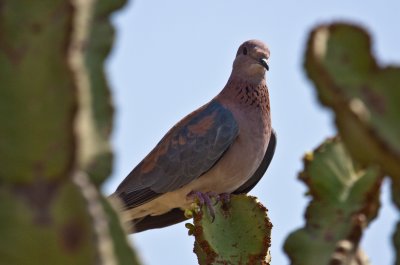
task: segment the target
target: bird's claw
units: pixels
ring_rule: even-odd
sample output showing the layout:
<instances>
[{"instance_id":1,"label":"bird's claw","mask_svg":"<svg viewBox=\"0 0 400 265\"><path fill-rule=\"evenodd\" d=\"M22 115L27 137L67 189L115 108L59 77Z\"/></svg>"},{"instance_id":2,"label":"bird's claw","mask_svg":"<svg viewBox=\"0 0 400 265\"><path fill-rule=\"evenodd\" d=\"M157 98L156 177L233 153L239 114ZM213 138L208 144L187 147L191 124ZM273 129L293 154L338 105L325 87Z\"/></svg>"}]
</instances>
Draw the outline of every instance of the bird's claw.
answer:
<instances>
[{"instance_id":1,"label":"bird's claw","mask_svg":"<svg viewBox=\"0 0 400 265\"><path fill-rule=\"evenodd\" d=\"M218 194L214 192L207 192L206 194L211 200L211 198L215 198L213 205L214 206L216 206L220 200L220 198L219 194Z\"/></svg>"},{"instance_id":2,"label":"bird's claw","mask_svg":"<svg viewBox=\"0 0 400 265\"><path fill-rule=\"evenodd\" d=\"M220 201L224 204L228 204L230 202L231 198L231 194L229 193L223 193L218 196L219 200Z\"/></svg>"},{"instance_id":3,"label":"bird's claw","mask_svg":"<svg viewBox=\"0 0 400 265\"><path fill-rule=\"evenodd\" d=\"M205 193L197 191L191 191L188 196L192 198L196 199L201 206L204 205L206 206L209 213L212 219L212 223L215 219L215 211L214 206L218 203L219 199L219 195L213 192L209 192ZM213 205L212 198L216 198L215 199L216 202Z\"/></svg>"},{"instance_id":4,"label":"bird's claw","mask_svg":"<svg viewBox=\"0 0 400 265\"><path fill-rule=\"evenodd\" d=\"M188 194L189 199L190 198L192 198L196 201L197 199L197 203L200 205L204 205L205 203L204 194L200 192L194 191L193 191Z\"/></svg>"}]
</instances>

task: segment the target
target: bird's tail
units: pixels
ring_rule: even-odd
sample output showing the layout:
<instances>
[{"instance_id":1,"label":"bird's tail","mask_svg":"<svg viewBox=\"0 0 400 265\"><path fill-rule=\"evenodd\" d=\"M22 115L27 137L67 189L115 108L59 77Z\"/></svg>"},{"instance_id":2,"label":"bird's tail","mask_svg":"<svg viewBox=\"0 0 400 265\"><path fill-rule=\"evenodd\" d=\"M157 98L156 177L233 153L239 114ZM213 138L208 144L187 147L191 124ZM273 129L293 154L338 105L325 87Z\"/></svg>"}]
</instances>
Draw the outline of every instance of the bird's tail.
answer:
<instances>
[{"instance_id":1,"label":"bird's tail","mask_svg":"<svg viewBox=\"0 0 400 265\"><path fill-rule=\"evenodd\" d=\"M178 208L173 209L165 214L154 216L149 215L141 218L133 219L131 215L130 216L126 210L126 207L120 197L115 193L114 193L108 197L108 199L120 216L121 221L124 228L128 233L136 233L144 231L151 229L161 228L175 224L189 219L184 215L184 211Z\"/></svg>"},{"instance_id":2,"label":"bird's tail","mask_svg":"<svg viewBox=\"0 0 400 265\"><path fill-rule=\"evenodd\" d=\"M150 215L139 219L135 219L131 221L131 223L133 227L132 233L136 233L144 231L151 229L161 228L175 224L184 221L188 219L184 214L184 213L185 212L178 208L176 208L164 214L155 216L150 216Z\"/></svg>"}]
</instances>

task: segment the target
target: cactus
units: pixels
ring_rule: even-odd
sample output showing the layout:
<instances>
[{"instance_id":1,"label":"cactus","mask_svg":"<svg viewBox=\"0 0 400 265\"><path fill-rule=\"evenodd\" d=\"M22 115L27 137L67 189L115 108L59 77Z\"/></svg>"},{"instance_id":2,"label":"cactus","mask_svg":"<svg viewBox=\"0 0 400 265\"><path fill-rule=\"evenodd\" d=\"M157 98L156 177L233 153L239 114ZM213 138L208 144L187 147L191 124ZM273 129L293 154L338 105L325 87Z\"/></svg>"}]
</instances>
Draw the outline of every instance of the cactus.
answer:
<instances>
[{"instance_id":1,"label":"cactus","mask_svg":"<svg viewBox=\"0 0 400 265\"><path fill-rule=\"evenodd\" d=\"M393 66L380 67L371 53L371 40L368 34L360 27L338 23L330 25L323 25L315 29L309 37L305 59L305 69L310 79L314 82L320 101L334 111L336 124L344 143L355 160L364 165L380 165L385 173L392 178L392 200L400 210L400 124L397 117L400 112L400 68ZM400 231L396 230L393 243L396 247L398 258L400 252L398 235ZM396 264L400 264L400 259L397 258Z\"/></svg>"},{"instance_id":2,"label":"cactus","mask_svg":"<svg viewBox=\"0 0 400 265\"><path fill-rule=\"evenodd\" d=\"M128 243L117 216L108 203L98 191L98 187L110 172L112 159L108 139L111 131L112 111L107 85L103 72L103 62L109 51L112 41L112 30L108 17L115 8L123 5L124 1L45 0L40 2L7 0L1 2L0 15L0 84L0 162L0 264L14 265L35 264L139 264Z\"/></svg>"},{"instance_id":3,"label":"cactus","mask_svg":"<svg viewBox=\"0 0 400 265\"><path fill-rule=\"evenodd\" d=\"M358 246L363 230L376 215L379 205L379 191L382 175L377 167L362 168L350 158L344 146L337 137L326 141L313 152L305 155L304 160L304 169L298 177L310 188L308 194L313 198L305 212L306 222L305 227L290 234L285 243L284 248L292 263L297 265L304 264L310 265L317 264L351 264L362 256Z\"/></svg>"},{"instance_id":4,"label":"cactus","mask_svg":"<svg viewBox=\"0 0 400 265\"><path fill-rule=\"evenodd\" d=\"M107 81L104 74L104 62L111 48L114 32L108 17L112 11L122 6L126 0L110 1L93 1L73 0L76 10L73 23L75 30L72 36L69 52L69 60L73 73L78 95L78 108L76 124L78 132L77 139L81 144L77 146L79 167L88 172L93 182L100 185L111 172L111 168L112 156L108 139L111 133L113 109L111 104Z\"/></svg>"},{"instance_id":5,"label":"cactus","mask_svg":"<svg viewBox=\"0 0 400 265\"><path fill-rule=\"evenodd\" d=\"M231 200L227 203L218 202L215 206L216 215L214 221L205 205L198 211L194 211L194 226L189 226L189 233L195 235L195 241L194 252L198 255L199 264L270 264L270 257L269 253L271 230L272 226L267 215L267 209L253 197L244 195L232 195Z\"/></svg>"},{"instance_id":6,"label":"cactus","mask_svg":"<svg viewBox=\"0 0 400 265\"><path fill-rule=\"evenodd\" d=\"M397 114L400 113L400 68L392 67L379 67L371 52L371 41L367 33L358 27L342 24L334 24L329 26L320 26L312 32L308 42L305 60L305 68L309 77L314 83L317 89L320 100L323 104L332 108L336 116L336 124L343 139L351 155L358 161L364 164L377 163L381 165L387 174L400 179L400 125Z\"/></svg>"},{"instance_id":7,"label":"cactus","mask_svg":"<svg viewBox=\"0 0 400 265\"><path fill-rule=\"evenodd\" d=\"M64 0L23 1L3 0L0 9L0 125L0 264L14 265L57 264L139 264L137 257L130 247L118 216L109 203L99 192L99 187L111 171L112 157L109 141L112 125L113 110L103 64L112 46L113 32L109 19L110 13L124 5L125 0L110 1ZM312 153L305 156L305 168L299 177L308 187L312 200L306 211L306 225L289 236L284 247L293 264L368 264L368 260L359 248L359 242L366 227L376 216L379 205L379 189L384 174L392 178L392 199L400 210L400 126L397 115L400 111L400 69L394 66L380 67L371 53L371 39L361 27L341 24L319 26L310 34L305 59L306 72L317 88L320 101L334 110L340 138L329 139ZM215 204L216 216L213 221L206 207L193 211L194 224L188 226L195 239L194 249L200 264L270 264L271 225L264 207L253 197L234 195L229 203ZM392 238L397 254L396 264L400 264L400 221Z\"/></svg>"}]
</instances>

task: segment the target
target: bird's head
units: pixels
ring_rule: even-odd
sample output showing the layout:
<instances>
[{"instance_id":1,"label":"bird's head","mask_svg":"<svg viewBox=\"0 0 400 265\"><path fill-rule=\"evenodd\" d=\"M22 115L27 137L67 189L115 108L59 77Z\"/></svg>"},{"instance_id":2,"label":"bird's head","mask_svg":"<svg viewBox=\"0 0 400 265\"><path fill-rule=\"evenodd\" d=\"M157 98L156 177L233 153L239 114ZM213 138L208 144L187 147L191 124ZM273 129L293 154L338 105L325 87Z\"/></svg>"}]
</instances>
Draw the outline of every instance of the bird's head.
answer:
<instances>
[{"instance_id":1,"label":"bird's head","mask_svg":"<svg viewBox=\"0 0 400 265\"><path fill-rule=\"evenodd\" d=\"M250 40L243 43L239 48L237 52L236 57L233 64L233 72L241 75L241 77L258 79L259 78L264 78L266 70L269 70L268 60L270 55L270 52L267 46L262 42L258 40Z\"/></svg>"}]
</instances>

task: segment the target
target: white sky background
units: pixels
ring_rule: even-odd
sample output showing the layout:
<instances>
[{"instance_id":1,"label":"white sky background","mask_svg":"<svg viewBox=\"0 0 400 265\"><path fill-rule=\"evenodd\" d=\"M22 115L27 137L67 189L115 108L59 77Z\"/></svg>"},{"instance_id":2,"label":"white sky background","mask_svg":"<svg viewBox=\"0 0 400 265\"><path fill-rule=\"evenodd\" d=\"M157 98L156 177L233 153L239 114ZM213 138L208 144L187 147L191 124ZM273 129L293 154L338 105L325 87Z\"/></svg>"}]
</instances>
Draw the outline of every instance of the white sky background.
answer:
<instances>
[{"instance_id":1,"label":"white sky background","mask_svg":"<svg viewBox=\"0 0 400 265\"><path fill-rule=\"evenodd\" d=\"M193 1L156 1L132 0L124 9L113 16L117 36L113 51L107 63L107 70L116 109L113 143L115 154L114 172L104 188L107 194L112 192L123 179L157 143L170 127L187 114L210 100L223 88L229 76L236 51L240 44L249 39L259 39L267 43L271 49L270 69L266 76L271 99L273 125L278 135L278 143L275 156L267 173L251 194L257 196L267 206L273 226L272 245L272 263L278 265L289 263L282 249L283 243L288 234L304 224L303 216L308 200L304 195L305 185L297 180L297 174L302 168L301 158L305 152L316 147L327 137L334 135L335 130L331 113L320 106L310 82L306 78L302 66L305 41L311 29L319 23L341 20L356 22L369 30L373 38L373 51L381 64L394 63L400 64L400 1L373 1L369 0L337 1L260 1L213 0ZM186 265L197 264L196 256L192 251L194 238L187 236L187 230L183 223L167 228L148 231L131 237L145 265L169 264ZM389 199L387 182L382 197L383 206L377 220L372 224L363 238L362 245L374 264L384 265L393 263L391 240L395 219L399 214L394 211Z\"/></svg>"}]
</instances>

